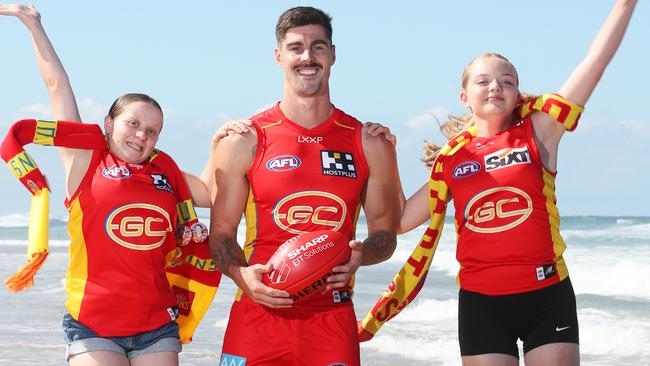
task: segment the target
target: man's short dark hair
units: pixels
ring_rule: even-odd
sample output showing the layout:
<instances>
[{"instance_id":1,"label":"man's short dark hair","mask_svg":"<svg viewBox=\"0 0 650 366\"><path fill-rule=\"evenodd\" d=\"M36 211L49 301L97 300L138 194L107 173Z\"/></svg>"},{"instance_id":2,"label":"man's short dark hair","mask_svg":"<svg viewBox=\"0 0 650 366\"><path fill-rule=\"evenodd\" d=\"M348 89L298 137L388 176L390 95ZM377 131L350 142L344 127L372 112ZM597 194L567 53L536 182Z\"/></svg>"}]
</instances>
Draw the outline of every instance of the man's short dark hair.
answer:
<instances>
[{"instance_id":1,"label":"man's short dark hair","mask_svg":"<svg viewBox=\"0 0 650 366\"><path fill-rule=\"evenodd\" d=\"M283 12L279 18L276 27L276 38L279 45L285 37L287 32L290 28L308 25L319 25L323 27L331 44L332 42L332 27L331 22L332 18L326 13L319 9L311 7L294 7Z\"/></svg>"}]
</instances>

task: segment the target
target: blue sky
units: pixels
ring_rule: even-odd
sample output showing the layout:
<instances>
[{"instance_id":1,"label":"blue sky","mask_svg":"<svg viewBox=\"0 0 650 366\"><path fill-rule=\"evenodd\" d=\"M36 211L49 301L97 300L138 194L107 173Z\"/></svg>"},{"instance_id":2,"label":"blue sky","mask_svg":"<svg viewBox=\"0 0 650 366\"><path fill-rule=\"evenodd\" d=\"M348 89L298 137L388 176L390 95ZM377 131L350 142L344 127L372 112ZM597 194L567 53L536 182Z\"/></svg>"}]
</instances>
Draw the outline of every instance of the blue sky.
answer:
<instances>
[{"instance_id":1,"label":"blue sky","mask_svg":"<svg viewBox=\"0 0 650 366\"><path fill-rule=\"evenodd\" d=\"M165 125L158 147L173 155L184 170L199 174L206 159L210 136L225 120L251 115L275 103L282 95L282 72L273 59L275 21L282 11L295 5L315 5L332 14L337 61L332 70L331 93L333 104L363 121L377 121L389 126L398 137L398 163L407 195L425 183L428 173L418 160L424 138L440 143L444 141L431 114L443 118L449 113L458 115L466 112L458 99L460 76L465 65L480 52L491 51L505 54L519 70L521 90L533 93L555 92L584 55L614 1L560 1L530 2L426 1L404 2L358 1L296 2L291 1L191 2L118 1L105 2L69 1L33 1L43 16L43 23L68 72L85 122L101 122L112 100L125 92L144 92L159 100L165 112ZM591 98L576 133L566 135L560 147L557 186L558 205L562 215L650 215L646 193L650 181L648 89L650 79L647 67L650 51L647 41L650 30L647 3L640 1L623 43ZM24 26L17 19L0 16L0 133L4 136L11 122L23 118L50 118L49 102L34 60L31 41ZM34 147L28 148L48 177L53 188L52 215L64 215L62 168L53 149ZM0 170L4 203L0 208L0 215L28 212L28 194L6 168Z\"/></svg>"}]
</instances>

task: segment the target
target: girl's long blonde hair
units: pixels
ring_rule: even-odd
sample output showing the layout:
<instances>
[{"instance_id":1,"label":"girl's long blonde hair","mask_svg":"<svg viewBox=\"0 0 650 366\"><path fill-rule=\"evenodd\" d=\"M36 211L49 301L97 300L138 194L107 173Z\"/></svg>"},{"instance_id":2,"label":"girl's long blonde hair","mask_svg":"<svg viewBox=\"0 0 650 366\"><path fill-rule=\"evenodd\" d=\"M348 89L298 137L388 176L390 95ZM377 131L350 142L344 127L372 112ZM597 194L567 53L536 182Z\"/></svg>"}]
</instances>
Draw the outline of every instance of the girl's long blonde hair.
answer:
<instances>
[{"instance_id":1,"label":"girl's long blonde hair","mask_svg":"<svg viewBox=\"0 0 650 366\"><path fill-rule=\"evenodd\" d=\"M469 113L458 117L450 115L447 121L440 125L440 130L448 140L452 138L465 129L470 127L475 124L472 118L473 114ZM478 59L489 57L496 57L508 63L514 71L516 79L517 87L519 86L519 81L516 69L512 63L503 55L496 53L487 52L481 54L473 59L464 69L462 74L461 83L462 89L466 89L469 79L471 68ZM439 151L442 147L425 140L423 151L423 158L421 159L428 168L432 167L433 162ZM513 122L520 121L515 109L513 112ZM528 95L520 93L520 100Z\"/></svg>"}]
</instances>

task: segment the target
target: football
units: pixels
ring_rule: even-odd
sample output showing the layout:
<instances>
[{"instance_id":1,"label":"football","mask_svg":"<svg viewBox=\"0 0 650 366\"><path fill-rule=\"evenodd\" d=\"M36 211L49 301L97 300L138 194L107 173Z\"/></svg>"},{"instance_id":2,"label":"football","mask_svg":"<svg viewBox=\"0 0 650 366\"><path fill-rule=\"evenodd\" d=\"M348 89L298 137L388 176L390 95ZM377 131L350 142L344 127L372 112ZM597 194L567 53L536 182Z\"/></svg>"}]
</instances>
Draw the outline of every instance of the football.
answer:
<instances>
[{"instance_id":1,"label":"football","mask_svg":"<svg viewBox=\"0 0 650 366\"><path fill-rule=\"evenodd\" d=\"M296 236L282 243L267 263L273 263L273 271L262 276L262 282L267 286L277 289L287 291L295 302L302 300L315 293L319 292L326 286L328 277L333 274L332 267L349 262L351 251L349 244L349 238L338 232L328 231L316 231Z\"/></svg>"}]
</instances>

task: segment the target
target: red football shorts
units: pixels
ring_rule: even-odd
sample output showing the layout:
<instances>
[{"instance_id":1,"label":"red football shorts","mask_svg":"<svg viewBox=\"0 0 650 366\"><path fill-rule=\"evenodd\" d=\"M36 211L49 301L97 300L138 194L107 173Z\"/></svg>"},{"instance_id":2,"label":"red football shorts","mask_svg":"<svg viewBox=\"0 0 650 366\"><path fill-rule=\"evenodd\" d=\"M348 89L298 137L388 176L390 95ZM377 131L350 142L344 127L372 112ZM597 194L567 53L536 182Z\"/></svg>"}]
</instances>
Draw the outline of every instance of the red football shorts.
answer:
<instances>
[{"instance_id":1,"label":"red football shorts","mask_svg":"<svg viewBox=\"0 0 650 366\"><path fill-rule=\"evenodd\" d=\"M224 338L220 366L225 360L227 365L233 363L239 366L284 365L360 366L359 344L356 327L356 317L352 306L346 306L339 309L318 312L310 311L297 311L293 309L270 309L261 305L235 302L231 309L229 321Z\"/></svg>"}]
</instances>

